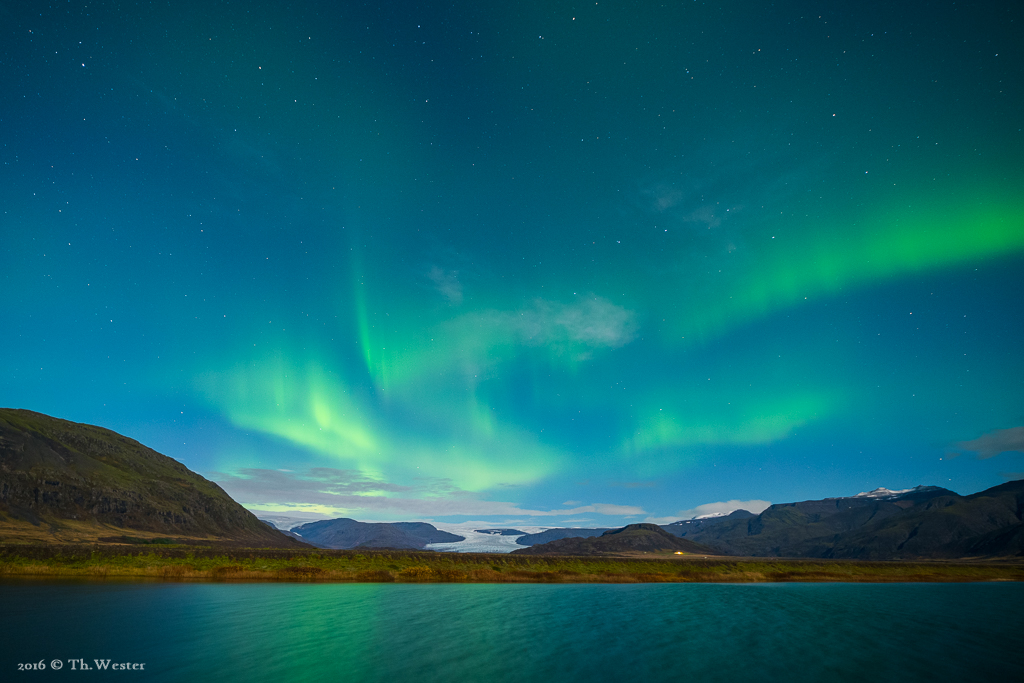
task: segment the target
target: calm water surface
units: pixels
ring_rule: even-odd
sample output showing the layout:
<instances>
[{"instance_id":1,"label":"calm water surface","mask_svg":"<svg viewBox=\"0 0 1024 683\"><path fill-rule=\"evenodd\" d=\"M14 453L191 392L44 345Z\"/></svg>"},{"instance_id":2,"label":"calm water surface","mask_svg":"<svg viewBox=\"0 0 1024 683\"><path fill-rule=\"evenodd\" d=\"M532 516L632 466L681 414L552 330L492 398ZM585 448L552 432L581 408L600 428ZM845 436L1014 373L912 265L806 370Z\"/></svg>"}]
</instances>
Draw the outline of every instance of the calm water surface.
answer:
<instances>
[{"instance_id":1,"label":"calm water surface","mask_svg":"<svg viewBox=\"0 0 1024 683\"><path fill-rule=\"evenodd\" d=\"M851 681L1018 680L1024 668L1024 584L505 585L56 583L0 583L2 680L79 680L260 682L335 681L499 682L504 681ZM68 659L145 662L145 672L72 671ZM61 670L17 672L17 662L65 660Z\"/></svg>"}]
</instances>

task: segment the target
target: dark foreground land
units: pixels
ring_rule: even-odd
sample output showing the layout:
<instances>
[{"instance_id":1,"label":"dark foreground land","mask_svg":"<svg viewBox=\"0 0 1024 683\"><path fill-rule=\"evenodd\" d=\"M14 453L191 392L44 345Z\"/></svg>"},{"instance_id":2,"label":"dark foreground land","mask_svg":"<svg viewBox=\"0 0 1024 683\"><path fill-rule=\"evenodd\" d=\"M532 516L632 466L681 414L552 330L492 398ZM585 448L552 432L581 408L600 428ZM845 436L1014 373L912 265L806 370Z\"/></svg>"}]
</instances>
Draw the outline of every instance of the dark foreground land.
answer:
<instances>
[{"instance_id":1,"label":"dark foreground land","mask_svg":"<svg viewBox=\"0 0 1024 683\"><path fill-rule=\"evenodd\" d=\"M14 545L0 546L0 579L19 577L151 580L363 582L582 583L703 582L733 583L768 582L935 582L1024 581L1024 564L1017 562L874 562L786 559L703 557L698 555L644 554L614 557L534 556L367 550L288 550L273 548L255 549L154 544L153 545Z\"/></svg>"}]
</instances>

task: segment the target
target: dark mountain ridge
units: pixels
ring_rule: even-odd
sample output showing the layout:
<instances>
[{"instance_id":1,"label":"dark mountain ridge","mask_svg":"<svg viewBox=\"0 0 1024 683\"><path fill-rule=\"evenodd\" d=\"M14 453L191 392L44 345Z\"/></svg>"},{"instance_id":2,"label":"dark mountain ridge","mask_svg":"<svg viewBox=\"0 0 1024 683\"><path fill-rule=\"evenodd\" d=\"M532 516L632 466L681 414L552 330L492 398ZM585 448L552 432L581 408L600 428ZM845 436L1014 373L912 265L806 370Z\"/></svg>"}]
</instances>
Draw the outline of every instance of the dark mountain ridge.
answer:
<instances>
[{"instance_id":1,"label":"dark mountain ridge","mask_svg":"<svg viewBox=\"0 0 1024 683\"><path fill-rule=\"evenodd\" d=\"M727 515L704 517L686 520L681 520L665 525L661 525L661 528L670 533L677 536L682 537L721 523L727 521L733 521L741 519L747 519L757 516L748 511L740 509L734 511Z\"/></svg>"},{"instance_id":2,"label":"dark mountain ridge","mask_svg":"<svg viewBox=\"0 0 1024 683\"><path fill-rule=\"evenodd\" d=\"M585 538L598 537L612 529L606 528L554 528L531 534L526 534L515 540L517 544L525 546L539 545L564 538ZM744 519L756 516L745 510L736 510L730 514L726 515L679 521L659 526L665 531L678 537L683 537L694 532L727 520Z\"/></svg>"},{"instance_id":3,"label":"dark mountain ridge","mask_svg":"<svg viewBox=\"0 0 1024 683\"><path fill-rule=\"evenodd\" d=\"M685 532L685 537L733 555L803 557L847 559L949 559L971 557L1008 557L1024 555L1024 481L1014 481L968 496L962 496L941 487L921 486L902 492L879 490L857 496L772 505L759 515L744 519L731 519Z\"/></svg>"},{"instance_id":4,"label":"dark mountain ridge","mask_svg":"<svg viewBox=\"0 0 1024 683\"><path fill-rule=\"evenodd\" d=\"M0 527L4 540L20 539L41 541L102 540L101 534L123 535L128 532L199 539L214 539L257 546L298 547L302 544L265 525L217 486L173 459L148 448L138 442L101 427L70 422L26 410L0 409Z\"/></svg>"},{"instance_id":5,"label":"dark mountain ridge","mask_svg":"<svg viewBox=\"0 0 1024 683\"><path fill-rule=\"evenodd\" d=\"M619 529L611 529L596 537L568 537L554 540L549 542L515 550L511 554L536 555L592 555L646 552L678 551L691 554L712 555L720 554L709 547L678 537L653 524L641 523L628 525Z\"/></svg>"},{"instance_id":6,"label":"dark mountain ridge","mask_svg":"<svg viewBox=\"0 0 1024 683\"><path fill-rule=\"evenodd\" d=\"M526 534L516 539L517 545L529 546L538 545L565 538L587 538L600 536L605 532L611 530L608 528L552 528L544 531L532 534Z\"/></svg>"},{"instance_id":7,"label":"dark mountain ridge","mask_svg":"<svg viewBox=\"0 0 1024 683\"><path fill-rule=\"evenodd\" d=\"M433 525L423 522L367 523L347 518L340 518L309 523L294 527L291 531L303 539L323 548L346 549L361 547L369 548L424 549L427 544L464 541L465 537L438 530Z\"/></svg>"}]
</instances>

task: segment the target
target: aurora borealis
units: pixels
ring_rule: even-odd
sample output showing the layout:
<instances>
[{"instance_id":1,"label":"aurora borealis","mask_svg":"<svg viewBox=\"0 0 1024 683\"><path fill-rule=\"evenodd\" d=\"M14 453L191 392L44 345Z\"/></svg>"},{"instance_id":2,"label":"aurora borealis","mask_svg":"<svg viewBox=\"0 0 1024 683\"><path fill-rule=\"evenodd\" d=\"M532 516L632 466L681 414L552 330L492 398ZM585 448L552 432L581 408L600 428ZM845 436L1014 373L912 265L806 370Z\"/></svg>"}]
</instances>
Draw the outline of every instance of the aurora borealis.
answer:
<instances>
[{"instance_id":1,"label":"aurora borealis","mask_svg":"<svg viewBox=\"0 0 1024 683\"><path fill-rule=\"evenodd\" d=\"M3 10L0 213L0 404L109 427L179 460L255 511L387 521L413 519L601 526L731 509L730 501L789 501L932 483L967 494L1024 475L1024 111L1019 2L862 3L847 7L812 2L524 3L133 3L27 2Z\"/></svg>"}]
</instances>

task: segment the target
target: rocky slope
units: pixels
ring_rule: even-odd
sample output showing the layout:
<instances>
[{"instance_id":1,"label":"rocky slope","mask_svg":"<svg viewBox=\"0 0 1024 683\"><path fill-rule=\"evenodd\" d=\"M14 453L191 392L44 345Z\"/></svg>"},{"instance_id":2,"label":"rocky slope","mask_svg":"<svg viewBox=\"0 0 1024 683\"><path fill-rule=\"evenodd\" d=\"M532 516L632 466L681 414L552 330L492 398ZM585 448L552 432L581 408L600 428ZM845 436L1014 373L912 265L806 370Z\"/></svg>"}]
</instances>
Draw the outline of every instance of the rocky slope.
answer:
<instances>
[{"instance_id":1,"label":"rocky slope","mask_svg":"<svg viewBox=\"0 0 1024 683\"><path fill-rule=\"evenodd\" d=\"M135 441L100 427L70 422L26 410L0 409L0 540L33 540L38 541L101 540L104 535L116 537L137 534L196 539L215 539L258 546L297 547L301 544L270 528L230 498L220 487L187 469L184 465Z\"/></svg>"},{"instance_id":2,"label":"rocky slope","mask_svg":"<svg viewBox=\"0 0 1024 683\"><path fill-rule=\"evenodd\" d=\"M681 551L688 554L715 555L719 553L707 547L673 535L654 524L632 524L620 529L611 529L596 537L571 537L554 540L546 543L515 550L511 554L536 555L595 555L646 552Z\"/></svg>"}]
</instances>

